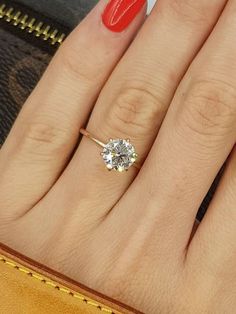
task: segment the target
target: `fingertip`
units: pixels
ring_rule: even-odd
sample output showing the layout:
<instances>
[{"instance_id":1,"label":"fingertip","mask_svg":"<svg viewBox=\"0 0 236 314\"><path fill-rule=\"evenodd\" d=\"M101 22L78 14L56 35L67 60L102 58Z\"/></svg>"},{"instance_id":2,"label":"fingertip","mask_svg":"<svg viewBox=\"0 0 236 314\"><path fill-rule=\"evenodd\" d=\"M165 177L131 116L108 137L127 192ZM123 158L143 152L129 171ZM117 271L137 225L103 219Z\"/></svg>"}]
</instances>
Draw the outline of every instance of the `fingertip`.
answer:
<instances>
[{"instance_id":1,"label":"fingertip","mask_svg":"<svg viewBox=\"0 0 236 314\"><path fill-rule=\"evenodd\" d=\"M147 1L145 0L111 0L107 5L104 10L102 14L102 21L105 27L111 31L114 32L118 32L118 33L122 32L129 27L129 26L135 19L139 14L139 13L145 9L146 12L146 7Z\"/></svg>"}]
</instances>

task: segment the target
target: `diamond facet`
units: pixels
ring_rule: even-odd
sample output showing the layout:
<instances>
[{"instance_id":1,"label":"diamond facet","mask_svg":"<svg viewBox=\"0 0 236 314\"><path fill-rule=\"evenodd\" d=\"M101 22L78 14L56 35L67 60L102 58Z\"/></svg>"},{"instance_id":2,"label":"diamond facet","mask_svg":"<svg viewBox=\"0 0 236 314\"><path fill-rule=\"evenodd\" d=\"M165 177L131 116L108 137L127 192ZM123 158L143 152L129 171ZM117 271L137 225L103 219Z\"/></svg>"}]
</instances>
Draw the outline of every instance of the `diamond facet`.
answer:
<instances>
[{"instance_id":1,"label":"diamond facet","mask_svg":"<svg viewBox=\"0 0 236 314\"><path fill-rule=\"evenodd\" d=\"M131 166L132 166L137 159L137 154L136 154L134 146L128 141L130 140L118 139L111 139L105 146L102 153L103 159L108 169L111 170L113 169L117 171L122 172L126 170Z\"/></svg>"}]
</instances>

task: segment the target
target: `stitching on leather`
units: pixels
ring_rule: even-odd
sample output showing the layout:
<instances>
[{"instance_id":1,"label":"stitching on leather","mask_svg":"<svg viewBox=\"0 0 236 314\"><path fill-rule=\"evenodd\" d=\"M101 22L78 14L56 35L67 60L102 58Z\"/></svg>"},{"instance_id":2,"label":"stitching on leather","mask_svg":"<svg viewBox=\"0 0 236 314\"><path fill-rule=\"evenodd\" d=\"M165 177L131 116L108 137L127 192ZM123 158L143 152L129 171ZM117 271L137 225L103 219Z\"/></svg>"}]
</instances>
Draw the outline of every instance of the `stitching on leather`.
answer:
<instances>
[{"instance_id":1,"label":"stitching on leather","mask_svg":"<svg viewBox=\"0 0 236 314\"><path fill-rule=\"evenodd\" d=\"M99 310L106 313L112 314L116 314L114 311L108 308L104 308L103 306L96 302L86 298L86 297L80 294L74 292L55 283L46 279L42 276L27 269L18 265L11 261L6 259L5 257L0 256L0 262L1 262L23 273L28 276L37 280L44 284L57 290L73 297L88 305L95 307Z\"/></svg>"}]
</instances>

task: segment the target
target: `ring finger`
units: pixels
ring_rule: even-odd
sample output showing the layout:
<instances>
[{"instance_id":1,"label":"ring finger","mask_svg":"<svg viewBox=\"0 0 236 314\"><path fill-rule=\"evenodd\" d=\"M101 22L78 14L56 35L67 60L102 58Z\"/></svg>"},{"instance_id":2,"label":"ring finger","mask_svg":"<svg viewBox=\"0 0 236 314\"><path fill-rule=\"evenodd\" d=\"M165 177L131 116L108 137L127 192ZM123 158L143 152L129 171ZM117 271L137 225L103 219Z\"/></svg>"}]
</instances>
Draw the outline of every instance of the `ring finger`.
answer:
<instances>
[{"instance_id":1,"label":"ring finger","mask_svg":"<svg viewBox=\"0 0 236 314\"><path fill-rule=\"evenodd\" d=\"M195 55L212 29L226 2L222 0L216 0L209 2L203 0L199 1L191 0L187 1L168 1L160 0L147 20L143 28L123 59L114 72L102 92L93 111L87 127L90 132L103 142L107 142L109 138L129 139L134 145L139 156L139 164L144 160L153 143L177 86ZM131 183L137 173L137 169L133 167L125 174L118 174L113 171L108 172L99 155L99 148L84 137L73 159L64 174L58 182L54 189L55 193L63 187L68 186L67 196L71 199L76 190L76 199L83 208L82 200L89 201L90 206L96 206L96 211L102 214L113 206ZM78 177L82 184L76 184ZM75 189L70 188L73 184Z\"/></svg>"}]
</instances>

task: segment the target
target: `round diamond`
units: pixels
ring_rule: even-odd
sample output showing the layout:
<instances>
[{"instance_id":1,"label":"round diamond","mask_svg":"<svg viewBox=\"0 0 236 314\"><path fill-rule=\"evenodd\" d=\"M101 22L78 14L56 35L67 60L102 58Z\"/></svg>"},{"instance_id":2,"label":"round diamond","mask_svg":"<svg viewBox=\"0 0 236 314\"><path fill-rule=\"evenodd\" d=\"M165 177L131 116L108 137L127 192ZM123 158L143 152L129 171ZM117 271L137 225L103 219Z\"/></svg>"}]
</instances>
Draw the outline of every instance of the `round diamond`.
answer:
<instances>
[{"instance_id":1,"label":"round diamond","mask_svg":"<svg viewBox=\"0 0 236 314\"><path fill-rule=\"evenodd\" d=\"M134 146L128 141L130 140L117 139L113 139L115 140L110 140L105 146L102 153L103 159L108 169L111 170L113 169L120 172L127 170L128 170L129 167L133 165L137 158L137 154L136 154Z\"/></svg>"}]
</instances>

